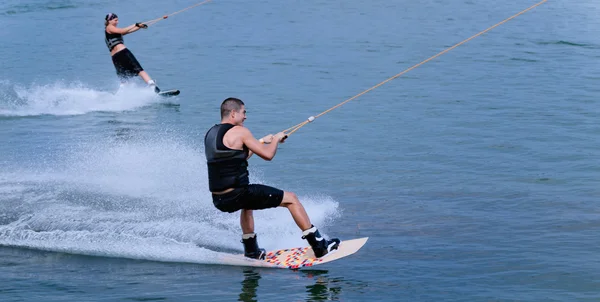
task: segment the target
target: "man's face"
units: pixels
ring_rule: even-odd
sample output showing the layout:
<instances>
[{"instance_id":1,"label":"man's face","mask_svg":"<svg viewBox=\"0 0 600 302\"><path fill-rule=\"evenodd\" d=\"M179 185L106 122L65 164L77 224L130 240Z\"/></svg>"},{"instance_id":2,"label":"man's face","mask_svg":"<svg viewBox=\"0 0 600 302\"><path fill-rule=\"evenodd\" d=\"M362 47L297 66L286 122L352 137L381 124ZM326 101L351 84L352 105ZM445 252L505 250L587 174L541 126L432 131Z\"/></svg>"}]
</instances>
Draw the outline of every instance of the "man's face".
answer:
<instances>
[{"instance_id":1,"label":"man's face","mask_svg":"<svg viewBox=\"0 0 600 302\"><path fill-rule=\"evenodd\" d=\"M242 105L239 111L233 111L233 118L235 125L243 126L243 124L246 118L246 111L245 106Z\"/></svg>"}]
</instances>

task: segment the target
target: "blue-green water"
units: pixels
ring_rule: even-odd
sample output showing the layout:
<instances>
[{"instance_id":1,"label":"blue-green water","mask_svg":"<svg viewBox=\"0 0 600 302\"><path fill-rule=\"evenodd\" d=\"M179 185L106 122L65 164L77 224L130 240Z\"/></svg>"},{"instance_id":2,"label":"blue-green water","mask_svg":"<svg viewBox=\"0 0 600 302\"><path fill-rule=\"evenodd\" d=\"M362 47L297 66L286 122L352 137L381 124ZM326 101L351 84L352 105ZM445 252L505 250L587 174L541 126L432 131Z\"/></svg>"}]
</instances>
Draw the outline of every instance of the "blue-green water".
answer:
<instances>
[{"instance_id":1,"label":"blue-green water","mask_svg":"<svg viewBox=\"0 0 600 302\"><path fill-rule=\"evenodd\" d=\"M314 223L328 235L346 239L369 236L369 243L355 255L308 271L253 269L222 265L218 257L222 251L241 252L239 216L216 211L208 193L202 138L208 128L219 121L219 102L231 95L245 100L248 111L247 126L259 137L291 127L536 3L520 0L498 2L464 1L244 1L216 0L176 15L124 38L126 44L162 89L177 88L183 92L178 98L159 99L140 85L113 95L119 85L103 37L103 18L109 11L119 14L121 26L162 16L197 3L193 1L132 1L4 0L0 5L0 214L0 301L112 301L117 300L220 301L296 301L311 300L369 301L600 301L600 150L600 87L600 5L594 1L551 1L321 117L292 135L270 163L252 157L252 180L298 193ZM305 244L286 209L256 212L256 228L261 245L269 250Z\"/></svg>"}]
</instances>

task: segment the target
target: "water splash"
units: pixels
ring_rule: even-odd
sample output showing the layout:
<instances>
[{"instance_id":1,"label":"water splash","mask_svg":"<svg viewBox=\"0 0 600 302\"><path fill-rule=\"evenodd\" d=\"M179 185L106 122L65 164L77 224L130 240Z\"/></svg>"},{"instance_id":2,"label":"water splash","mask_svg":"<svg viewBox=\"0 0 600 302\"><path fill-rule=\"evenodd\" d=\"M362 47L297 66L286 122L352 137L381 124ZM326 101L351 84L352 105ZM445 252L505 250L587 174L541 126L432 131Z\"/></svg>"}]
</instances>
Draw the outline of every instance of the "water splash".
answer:
<instances>
[{"instance_id":1,"label":"water splash","mask_svg":"<svg viewBox=\"0 0 600 302\"><path fill-rule=\"evenodd\" d=\"M239 214L222 213L214 208L208 188L204 154L183 140L171 137L167 139L156 137L137 142L96 142L82 143L59 160L41 163L36 167L21 168L11 167L0 174L0 245L22 247L79 254L163 261L206 263L221 263L221 252L241 252ZM255 211L256 228L261 246L269 250L306 245L286 208ZM338 203L328 196L300 196L314 224L325 230L332 217L339 216ZM263 184L263 180L253 177L252 182Z\"/></svg>"},{"instance_id":2,"label":"water splash","mask_svg":"<svg viewBox=\"0 0 600 302\"><path fill-rule=\"evenodd\" d=\"M15 85L3 80L0 84L0 116L18 116L61 115L79 115L97 111L126 111L160 102L161 98L155 94L152 90L142 86L128 85L114 92L99 91L89 87L82 83L71 83L67 84L60 82L44 85L33 84L27 88Z\"/></svg>"}]
</instances>

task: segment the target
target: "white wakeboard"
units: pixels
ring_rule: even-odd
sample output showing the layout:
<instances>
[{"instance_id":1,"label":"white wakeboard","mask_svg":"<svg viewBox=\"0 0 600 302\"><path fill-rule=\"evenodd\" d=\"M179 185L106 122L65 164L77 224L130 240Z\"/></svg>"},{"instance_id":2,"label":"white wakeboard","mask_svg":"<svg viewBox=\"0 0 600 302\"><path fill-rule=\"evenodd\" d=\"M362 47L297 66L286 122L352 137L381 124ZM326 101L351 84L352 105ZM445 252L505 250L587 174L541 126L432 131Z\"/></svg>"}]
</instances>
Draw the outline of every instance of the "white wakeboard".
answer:
<instances>
[{"instance_id":1,"label":"white wakeboard","mask_svg":"<svg viewBox=\"0 0 600 302\"><path fill-rule=\"evenodd\" d=\"M220 260L225 264L229 265L276 268L298 269L327 263L353 254L366 244L368 237L342 241L337 249L320 258L316 258L311 247L299 247L272 251L268 251L265 260L260 260L248 258L242 255L224 254Z\"/></svg>"}]
</instances>

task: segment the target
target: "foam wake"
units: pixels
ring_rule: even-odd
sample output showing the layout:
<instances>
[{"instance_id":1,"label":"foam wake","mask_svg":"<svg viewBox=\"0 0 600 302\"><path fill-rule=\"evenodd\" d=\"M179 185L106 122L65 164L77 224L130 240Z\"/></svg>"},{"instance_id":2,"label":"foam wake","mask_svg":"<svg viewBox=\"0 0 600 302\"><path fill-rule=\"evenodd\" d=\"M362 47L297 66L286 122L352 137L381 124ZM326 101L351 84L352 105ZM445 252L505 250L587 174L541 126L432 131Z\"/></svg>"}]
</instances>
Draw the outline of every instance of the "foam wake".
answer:
<instances>
[{"instance_id":1,"label":"foam wake","mask_svg":"<svg viewBox=\"0 0 600 302\"><path fill-rule=\"evenodd\" d=\"M49 115L79 115L97 111L125 111L160 102L160 98L147 87L128 85L121 89L110 92L97 90L89 87L82 83L71 83L67 84L59 82L43 85L34 84L29 87L22 87L3 80L0 84L0 116L26 116Z\"/></svg>"},{"instance_id":2,"label":"foam wake","mask_svg":"<svg viewBox=\"0 0 600 302\"><path fill-rule=\"evenodd\" d=\"M204 263L220 263L220 252L241 252L239 214L222 213L214 208L208 189L204 154L181 140L152 138L141 142L96 142L82 145L59 160L26 168L10 167L0 173L0 245L13 246L89 255L165 261ZM307 245L300 237L300 232L285 208L255 212L256 227L261 245L268 250ZM330 221L325 218L339 215L337 202L326 196L300 196L313 222L326 232ZM261 179L252 178L253 182L263 183Z\"/></svg>"}]
</instances>

